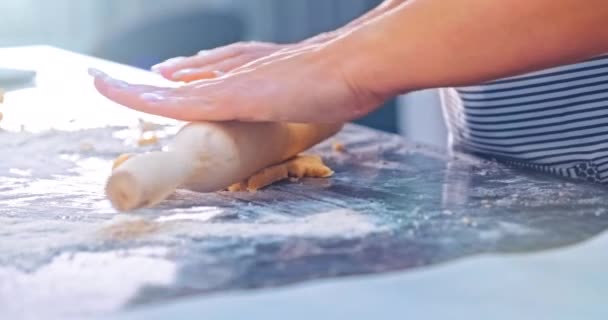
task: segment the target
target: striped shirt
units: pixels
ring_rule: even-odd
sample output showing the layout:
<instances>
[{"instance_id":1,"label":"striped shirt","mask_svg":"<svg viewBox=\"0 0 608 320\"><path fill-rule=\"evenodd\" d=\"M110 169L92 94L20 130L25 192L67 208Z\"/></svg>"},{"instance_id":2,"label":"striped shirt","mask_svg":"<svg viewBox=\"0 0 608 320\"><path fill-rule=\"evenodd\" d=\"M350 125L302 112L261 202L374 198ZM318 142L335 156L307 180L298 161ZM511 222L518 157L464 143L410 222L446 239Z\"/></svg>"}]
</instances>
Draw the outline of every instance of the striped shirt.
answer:
<instances>
[{"instance_id":1,"label":"striped shirt","mask_svg":"<svg viewBox=\"0 0 608 320\"><path fill-rule=\"evenodd\" d=\"M566 177L608 184L608 54L584 62L549 69L520 76L502 79L477 86L443 89L441 95L451 145L455 149L503 162L516 166L533 169Z\"/></svg>"}]
</instances>

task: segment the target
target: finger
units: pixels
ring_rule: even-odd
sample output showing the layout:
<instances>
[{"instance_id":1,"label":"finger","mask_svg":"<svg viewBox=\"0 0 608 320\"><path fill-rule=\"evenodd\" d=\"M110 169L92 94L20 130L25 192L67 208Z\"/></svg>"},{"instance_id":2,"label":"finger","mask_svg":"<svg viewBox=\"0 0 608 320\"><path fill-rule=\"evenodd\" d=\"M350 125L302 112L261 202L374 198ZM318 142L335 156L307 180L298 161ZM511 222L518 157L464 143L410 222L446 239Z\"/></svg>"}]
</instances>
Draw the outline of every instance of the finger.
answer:
<instances>
[{"instance_id":1,"label":"finger","mask_svg":"<svg viewBox=\"0 0 608 320\"><path fill-rule=\"evenodd\" d=\"M264 97L269 97L269 94L250 95L246 88L251 88L252 80L245 77L234 77L230 75L214 80L204 80L182 87L180 91L174 91L167 95L156 95L143 93L142 97L146 102L142 111L183 121L227 121L231 120L244 121L266 121L273 119L271 103L263 103Z\"/></svg>"},{"instance_id":2,"label":"finger","mask_svg":"<svg viewBox=\"0 0 608 320\"><path fill-rule=\"evenodd\" d=\"M217 71L209 71L204 68L199 69L195 68L193 69L183 69L176 72L170 77L170 80L186 82L186 83L201 80L212 79L223 75L223 72Z\"/></svg>"},{"instance_id":3,"label":"finger","mask_svg":"<svg viewBox=\"0 0 608 320\"><path fill-rule=\"evenodd\" d=\"M189 57L181 57L170 59L152 67L152 70L170 79L172 74L182 69L199 68L236 56L244 52L244 47L240 44L235 44L206 51L203 51L196 55Z\"/></svg>"},{"instance_id":4,"label":"finger","mask_svg":"<svg viewBox=\"0 0 608 320\"><path fill-rule=\"evenodd\" d=\"M184 121L207 120L214 121L235 120L237 112L229 108L219 108L221 104L215 102L213 93L217 91L212 88L205 89L205 87L215 84L214 82L204 83L198 83L196 87L186 88L166 88L144 85L131 84L113 78L98 70L90 69L89 74L94 77L96 89L104 96L113 101L134 110ZM191 92L192 88L196 88L196 95Z\"/></svg>"},{"instance_id":5,"label":"finger","mask_svg":"<svg viewBox=\"0 0 608 320\"><path fill-rule=\"evenodd\" d=\"M236 68L231 71L236 72L249 71L250 69L258 67L269 63L275 61L287 58L312 50L316 50L320 45L306 45L304 46L295 46L285 47L273 53L259 58Z\"/></svg>"},{"instance_id":6,"label":"finger","mask_svg":"<svg viewBox=\"0 0 608 320\"><path fill-rule=\"evenodd\" d=\"M105 97L117 103L135 110L153 113L150 109L151 106L149 102L152 96L158 98L167 95L171 89L146 85L131 84L120 80L115 79L100 71L95 69L89 69L89 74L94 77L94 84L97 90Z\"/></svg>"},{"instance_id":7,"label":"finger","mask_svg":"<svg viewBox=\"0 0 608 320\"><path fill-rule=\"evenodd\" d=\"M181 81L188 82L220 76L231 71L236 68L255 60L255 56L250 54L245 55L241 55L218 62L204 67L179 70L172 75L171 79L175 81Z\"/></svg>"}]
</instances>

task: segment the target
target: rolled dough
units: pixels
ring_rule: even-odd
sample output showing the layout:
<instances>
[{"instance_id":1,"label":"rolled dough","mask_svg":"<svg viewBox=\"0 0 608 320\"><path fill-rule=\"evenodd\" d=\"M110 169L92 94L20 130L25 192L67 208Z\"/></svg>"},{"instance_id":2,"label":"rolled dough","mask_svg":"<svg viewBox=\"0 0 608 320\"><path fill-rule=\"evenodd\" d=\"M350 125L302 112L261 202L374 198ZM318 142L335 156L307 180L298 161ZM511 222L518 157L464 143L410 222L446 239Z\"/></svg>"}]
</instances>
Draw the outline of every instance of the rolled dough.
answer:
<instances>
[{"instance_id":1,"label":"rolled dough","mask_svg":"<svg viewBox=\"0 0 608 320\"><path fill-rule=\"evenodd\" d=\"M323 166L319 158L315 159L306 157L285 163L299 154L335 134L342 128L342 124L310 124L267 122L229 122L195 122L186 124L173 138L170 144L161 151L155 151L121 159L119 164L113 171L106 184L106 194L114 207L120 211L128 211L156 205L165 199L177 189L184 189L199 192L213 192L225 190L236 182L245 181L247 190L256 190L273 181L281 180L291 175L295 177L312 176L329 176L332 170ZM259 170L284 163L285 167Z\"/></svg>"},{"instance_id":2,"label":"rolled dough","mask_svg":"<svg viewBox=\"0 0 608 320\"><path fill-rule=\"evenodd\" d=\"M329 167L325 165L320 156L314 155L299 155L280 164L268 167L256 173L244 181L229 186L227 190L231 192L241 192L246 191L253 192L290 177L299 179L307 177L312 178L324 178L332 176L334 173ZM122 154L113 161L112 170L116 169L127 160L135 155L132 154Z\"/></svg>"}]
</instances>

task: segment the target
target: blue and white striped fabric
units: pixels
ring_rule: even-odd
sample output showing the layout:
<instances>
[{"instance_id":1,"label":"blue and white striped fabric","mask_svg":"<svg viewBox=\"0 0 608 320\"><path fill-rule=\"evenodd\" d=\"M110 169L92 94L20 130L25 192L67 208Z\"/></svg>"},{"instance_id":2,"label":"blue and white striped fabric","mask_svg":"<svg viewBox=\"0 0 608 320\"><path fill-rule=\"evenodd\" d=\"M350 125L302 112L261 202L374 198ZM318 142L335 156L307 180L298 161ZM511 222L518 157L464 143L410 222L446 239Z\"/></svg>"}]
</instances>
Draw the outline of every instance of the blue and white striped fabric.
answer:
<instances>
[{"instance_id":1,"label":"blue and white striped fabric","mask_svg":"<svg viewBox=\"0 0 608 320\"><path fill-rule=\"evenodd\" d=\"M450 134L450 143L456 149L515 165L572 178L604 183L608 183L608 54L584 62L545 70L525 75L497 80L478 86L444 89L441 93L445 117Z\"/></svg>"}]
</instances>

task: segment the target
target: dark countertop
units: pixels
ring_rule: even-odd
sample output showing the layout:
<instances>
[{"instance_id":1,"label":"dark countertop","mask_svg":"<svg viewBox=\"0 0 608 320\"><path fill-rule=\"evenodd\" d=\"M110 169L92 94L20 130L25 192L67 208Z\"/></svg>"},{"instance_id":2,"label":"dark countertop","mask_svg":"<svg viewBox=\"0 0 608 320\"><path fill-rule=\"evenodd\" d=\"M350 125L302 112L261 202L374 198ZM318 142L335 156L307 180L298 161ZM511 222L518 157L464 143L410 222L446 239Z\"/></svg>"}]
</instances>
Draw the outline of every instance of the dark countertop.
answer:
<instances>
[{"instance_id":1,"label":"dark countertop","mask_svg":"<svg viewBox=\"0 0 608 320\"><path fill-rule=\"evenodd\" d=\"M122 110L94 96L90 90L65 99L65 83L50 85L56 70L34 59L40 80L36 88L8 93L5 116L10 131L0 132L0 150L6 155L0 165L0 304L0 314L11 316L95 315L135 309L134 317L159 303L168 304L167 314L186 316L191 309L178 307L195 297L195 305L208 306L211 314L222 318L231 312L232 295L207 300L207 294L246 289L267 288L261 292L247 291L233 301L254 313L257 300L286 301L290 308L307 310L299 299L307 292L316 296L306 303L327 301L337 292L348 292L338 303L310 309L328 315L343 309L339 303L374 303L367 288L374 288L386 301L415 296L426 283L438 291L420 295L415 314L424 316L423 308L444 288L446 292L468 283L470 292L483 288L495 293L509 285L500 275L516 271L522 286L505 290L501 305L527 310L529 302L518 298L517 290L534 292L538 273L533 262L529 267L517 269L517 264L481 267L497 259L537 259L545 259L546 251L581 244L601 234L608 226L608 213L604 203L605 189L594 185L575 183L543 175L511 170L502 166L461 155L450 155L405 142L398 136L350 125L333 140L314 149L337 173L331 179L308 179L295 183L285 182L253 194L237 193L198 194L182 191L158 208L143 210L135 215L116 215L103 196L103 184L113 157L136 148L124 142L134 132L127 126L135 122L133 113L111 119L106 113ZM607 295L606 285L583 291L604 281L578 272L568 262L593 260L579 268L596 271L607 262L605 239L575 258L561 255L554 267L563 273L546 270L547 289L560 282L562 289ZM46 47L0 50L0 61L27 53L33 57L63 57L72 61L74 75L86 69L86 65L97 65L135 79L150 77L147 73ZM31 101L44 101L55 108L56 119L38 122L39 133L13 131L42 106ZM393 285L361 284L358 277L308 286L281 290L272 288L316 280L388 272L399 273L372 281L383 281ZM550 297L542 303L553 312L564 306L561 299ZM595 295L577 302L579 307L595 306ZM332 151L331 141L344 143L346 153ZM500 270L496 290L491 290L492 270ZM457 311L467 306L463 294L458 305L444 305ZM76 103L88 103L87 112L73 112ZM44 123L52 123L53 131L44 130ZM435 275L432 270L450 270ZM95 123L86 117L102 118ZM491 253L492 259L477 256ZM562 283L565 275L571 282Z\"/></svg>"}]
</instances>

